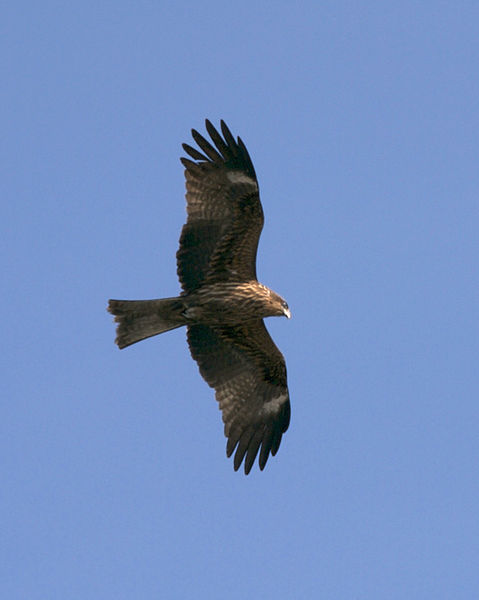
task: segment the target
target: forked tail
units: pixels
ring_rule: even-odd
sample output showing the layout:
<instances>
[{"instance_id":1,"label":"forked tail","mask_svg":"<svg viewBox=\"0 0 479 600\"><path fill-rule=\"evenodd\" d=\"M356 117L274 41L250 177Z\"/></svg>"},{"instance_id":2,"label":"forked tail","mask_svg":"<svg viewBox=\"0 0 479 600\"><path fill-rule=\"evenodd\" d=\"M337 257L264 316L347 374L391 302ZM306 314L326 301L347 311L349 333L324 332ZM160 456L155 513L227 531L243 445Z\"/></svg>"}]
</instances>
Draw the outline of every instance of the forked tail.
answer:
<instances>
[{"instance_id":1,"label":"forked tail","mask_svg":"<svg viewBox=\"0 0 479 600\"><path fill-rule=\"evenodd\" d=\"M163 299L131 301L127 300L109 300L108 311L113 314L117 323L117 336L115 340L120 349L152 336L174 329L186 324L183 314L184 307L180 298L168 298Z\"/></svg>"}]
</instances>

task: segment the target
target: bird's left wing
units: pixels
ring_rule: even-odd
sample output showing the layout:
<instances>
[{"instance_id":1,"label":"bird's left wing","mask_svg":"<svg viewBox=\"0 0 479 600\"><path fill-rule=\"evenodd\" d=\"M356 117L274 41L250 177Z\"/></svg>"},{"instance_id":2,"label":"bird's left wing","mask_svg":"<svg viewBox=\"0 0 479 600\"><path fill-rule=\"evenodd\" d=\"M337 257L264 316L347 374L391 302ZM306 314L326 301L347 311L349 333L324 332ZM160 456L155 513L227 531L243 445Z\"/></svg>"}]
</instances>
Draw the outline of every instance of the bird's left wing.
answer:
<instances>
[{"instance_id":1,"label":"bird's left wing","mask_svg":"<svg viewBox=\"0 0 479 600\"><path fill-rule=\"evenodd\" d=\"M216 392L216 398L219 403L225 425L225 434L228 439L227 446L227 457L231 456L235 450L234 467L236 471L244 460L245 474L249 474L259 450L259 467L263 469L270 454L275 455L279 448L282 436L289 426L290 416L290 406L285 361L269 334L262 320L258 320L248 324L232 327L212 327L204 325L192 325L188 327L188 341L192 355L199 365L201 375Z\"/></svg>"},{"instance_id":2,"label":"bird's left wing","mask_svg":"<svg viewBox=\"0 0 479 600\"><path fill-rule=\"evenodd\" d=\"M256 279L256 255L258 243L264 220L255 171L247 150L240 138L235 139L225 123L221 121L221 135L207 119L206 127L211 139L212 144L196 131L192 129L192 135L200 150L183 143L183 148L190 157L180 159L185 167L187 209L188 219L182 230L177 258L178 277L185 292L194 291L206 281L244 281Z\"/></svg>"}]
</instances>

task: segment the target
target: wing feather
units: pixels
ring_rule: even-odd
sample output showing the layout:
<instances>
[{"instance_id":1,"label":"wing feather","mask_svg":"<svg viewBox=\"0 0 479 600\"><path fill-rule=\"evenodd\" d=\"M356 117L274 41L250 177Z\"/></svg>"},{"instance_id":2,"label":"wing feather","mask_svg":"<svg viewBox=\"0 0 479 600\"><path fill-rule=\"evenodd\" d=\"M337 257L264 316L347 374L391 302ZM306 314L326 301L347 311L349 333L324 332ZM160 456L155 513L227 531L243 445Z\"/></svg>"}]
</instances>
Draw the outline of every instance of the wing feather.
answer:
<instances>
[{"instance_id":1,"label":"wing feather","mask_svg":"<svg viewBox=\"0 0 479 600\"><path fill-rule=\"evenodd\" d=\"M225 434L228 438L226 450L228 458L234 453L234 469L238 469L243 461L246 475L250 472L258 452L260 452L259 462L260 470L264 468L270 453L274 455L278 450L282 436L289 426L290 408L285 362L283 357L271 338L262 319L246 325L231 327L212 327L204 325L193 325L188 327L188 341L193 358L197 361L202 375L209 385L214 388L225 426Z\"/></svg>"},{"instance_id":2,"label":"wing feather","mask_svg":"<svg viewBox=\"0 0 479 600\"><path fill-rule=\"evenodd\" d=\"M185 167L187 211L188 217L182 231L177 258L178 275L183 289L186 293L193 291L207 281L211 282L228 280L245 281L256 279L256 256L258 243L264 220L259 194L258 184L252 162L247 150L240 138L236 141L225 123L221 121L222 136L207 119L206 128L214 146L194 129L192 135L200 150L184 143L182 148L190 158L182 157L181 161ZM206 230L210 232L208 238L203 235ZM191 239L195 239L195 247L191 243Z\"/></svg>"},{"instance_id":3,"label":"wing feather","mask_svg":"<svg viewBox=\"0 0 479 600\"><path fill-rule=\"evenodd\" d=\"M223 135L228 146L232 148L232 151L236 156L237 152L237 146L233 136L232 135L224 120L221 120L220 124Z\"/></svg>"},{"instance_id":4,"label":"wing feather","mask_svg":"<svg viewBox=\"0 0 479 600\"><path fill-rule=\"evenodd\" d=\"M264 436L265 430L265 426L257 428L249 443L245 459L245 471L249 473L253 465Z\"/></svg>"},{"instance_id":5,"label":"wing feather","mask_svg":"<svg viewBox=\"0 0 479 600\"><path fill-rule=\"evenodd\" d=\"M212 162L220 162L224 160L224 158L200 133L193 129L192 130L192 136L198 145Z\"/></svg>"},{"instance_id":6,"label":"wing feather","mask_svg":"<svg viewBox=\"0 0 479 600\"><path fill-rule=\"evenodd\" d=\"M207 161L207 158L200 152L195 148L189 145L190 144L183 143L182 146L185 152L190 155L193 159L203 161Z\"/></svg>"},{"instance_id":7,"label":"wing feather","mask_svg":"<svg viewBox=\"0 0 479 600\"><path fill-rule=\"evenodd\" d=\"M224 140L212 124L207 118L205 122L207 131L215 145L218 149L224 158L227 158L228 154L228 147Z\"/></svg>"},{"instance_id":8,"label":"wing feather","mask_svg":"<svg viewBox=\"0 0 479 600\"><path fill-rule=\"evenodd\" d=\"M259 465L261 470L263 470L266 464L270 454L271 450L274 433L274 429L272 425L266 426L266 430L263 436L261 449L259 459Z\"/></svg>"}]
</instances>

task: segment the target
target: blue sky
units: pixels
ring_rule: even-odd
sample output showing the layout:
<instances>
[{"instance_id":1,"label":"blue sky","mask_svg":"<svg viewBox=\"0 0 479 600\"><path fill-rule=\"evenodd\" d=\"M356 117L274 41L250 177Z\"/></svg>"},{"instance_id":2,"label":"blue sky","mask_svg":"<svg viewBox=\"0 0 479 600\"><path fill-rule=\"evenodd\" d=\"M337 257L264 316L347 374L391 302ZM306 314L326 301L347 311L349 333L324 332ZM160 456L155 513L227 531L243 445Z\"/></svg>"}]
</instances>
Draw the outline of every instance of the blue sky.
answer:
<instances>
[{"instance_id":1,"label":"blue sky","mask_svg":"<svg viewBox=\"0 0 479 600\"><path fill-rule=\"evenodd\" d=\"M479 8L476 2L209 2L47 2L6 3L1 24L2 108L1 251L2 271L1 452L2 459L0 592L4 599L290 598L468 600L479 596L478 274L479 120ZM205 116L217 124L222 117L247 144L258 175L266 221L257 259L260 280L288 299L294 319L269 319L267 325L287 361L292 408L292 422L277 456L245 478L226 458L222 422L214 397L191 358L181 329L120 351L114 345L114 325L105 310L107 298L169 297L179 291L174 258L185 212L181 143L189 140L192 126L203 132Z\"/></svg>"}]
</instances>

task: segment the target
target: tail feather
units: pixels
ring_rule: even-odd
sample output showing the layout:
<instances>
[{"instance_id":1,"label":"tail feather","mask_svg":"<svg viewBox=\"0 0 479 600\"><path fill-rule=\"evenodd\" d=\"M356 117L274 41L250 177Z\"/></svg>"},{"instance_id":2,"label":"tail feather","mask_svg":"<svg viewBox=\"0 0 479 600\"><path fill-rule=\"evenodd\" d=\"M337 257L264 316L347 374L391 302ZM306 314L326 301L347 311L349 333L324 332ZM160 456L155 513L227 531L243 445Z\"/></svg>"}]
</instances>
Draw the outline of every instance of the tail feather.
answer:
<instances>
[{"instance_id":1,"label":"tail feather","mask_svg":"<svg viewBox=\"0 0 479 600\"><path fill-rule=\"evenodd\" d=\"M167 298L165 299L130 301L126 300L109 300L108 311L113 314L117 323L117 336L115 340L120 349L152 336L174 329L186 324L183 314L184 307L180 298Z\"/></svg>"}]
</instances>

